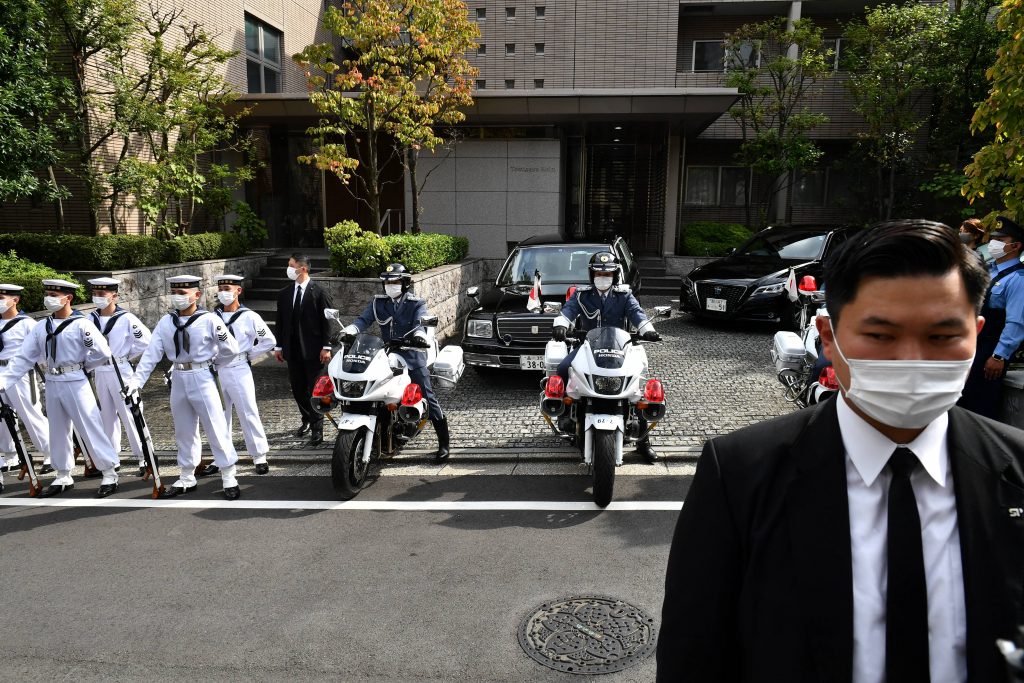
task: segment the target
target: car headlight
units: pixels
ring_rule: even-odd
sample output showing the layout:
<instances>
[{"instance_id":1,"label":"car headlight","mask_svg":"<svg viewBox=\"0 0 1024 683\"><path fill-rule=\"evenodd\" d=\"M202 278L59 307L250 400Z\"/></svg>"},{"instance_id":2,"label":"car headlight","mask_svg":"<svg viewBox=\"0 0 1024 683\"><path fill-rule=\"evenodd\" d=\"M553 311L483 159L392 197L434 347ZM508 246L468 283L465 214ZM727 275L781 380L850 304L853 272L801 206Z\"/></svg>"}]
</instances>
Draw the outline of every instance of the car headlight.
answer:
<instances>
[{"instance_id":1,"label":"car headlight","mask_svg":"<svg viewBox=\"0 0 1024 683\"><path fill-rule=\"evenodd\" d=\"M477 319L471 319L468 321L467 336L472 337L477 337L488 338L493 337L493 323L491 320Z\"/></svg>"},{"instance_id":2,"label":"car headlight","mask_svg":"<svg viewBox=\"0 0 1024 683\"><path fill-rule=\"evenodd\" d=\"M753 292L751 296L780 294L784 291L786 286L785 282L781 282L775 284L767 285L759 287Z\"/></svg>"},{"instance_id":3,"label":"car headlight","mask_svg":"<svg viewBox=\"0 0 1024 683\"><path fill-rule=\"evenodd\" d=\"M688 277L684 277L682 281L683 287L686 293L690 295L696 295L696 287L694 281Z\"/></svg>"},{"instance_id":4,"label":"car headlight","mask_svg":"<svg viewBox=\"0 0 1024 683\"><path fill-rule=\"evenodd\" d=\"M600 394L613 395L621 393L624 377L593 376L593 379L595 391Z\"/></svg>"}]
</instances>

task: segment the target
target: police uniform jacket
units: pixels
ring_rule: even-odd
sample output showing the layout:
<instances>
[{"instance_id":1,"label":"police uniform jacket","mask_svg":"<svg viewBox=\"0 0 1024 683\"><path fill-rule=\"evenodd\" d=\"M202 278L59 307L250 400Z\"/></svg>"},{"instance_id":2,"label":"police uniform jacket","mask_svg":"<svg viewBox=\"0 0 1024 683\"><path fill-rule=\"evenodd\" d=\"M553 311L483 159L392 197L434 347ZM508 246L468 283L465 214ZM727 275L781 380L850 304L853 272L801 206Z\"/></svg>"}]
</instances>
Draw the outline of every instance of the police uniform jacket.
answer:
<instances>
[{"instance_id":1,"label":"police uniform jacket","mask_svg":"<svg viewBox=\"0 0 1024 683\"><path fill-rule=\"evenodd\" d=\"M359 317L351 324L362 333L375 321L380 328L382 338L387 341L400 339L414 330L418 330L414 334L425 338L426 333L419 321L428 314L425 300L407 291L395 301L385 294L376 295ZM403 350L398 352L413 369L426 367L426 350Z\"/></svg>"},{"instance_id":2,"label":"police uniform jacket","mask_svg":"<svg viewBox=\"0 0 1024 683\"><path fill-rule=\"evenodd\" d=\"M628 322L640 332L651 324L636 298L631 292L628 285L618 285L613 287L603 296L597 289L590 286L579 287L561 309L561 315L555 319L554 326L568 327L574 321L578 330L589 331L598 327L609 326L625 329Z\"/></svg>"},{"instance_id":3,"label":"police uniform jacket","mask_svg":"<svg viewBox=\"0 0 1024 683\"><path fill-rule=\"evenodd\" d=\"M988 310L982 313L994 318L1002 318L1003 325L999 326L995 320L989 322L990 330L987 335L984 327L981 334L986 337L994 331L1000 335L994 351L1005 358L1011 357L1024 341L1024 268L1018 261L1011 261L994 266L992 270L994 278L985 305ZM1003 275L1008 270L1009 274Z\"/></svg>"}]
</instances>

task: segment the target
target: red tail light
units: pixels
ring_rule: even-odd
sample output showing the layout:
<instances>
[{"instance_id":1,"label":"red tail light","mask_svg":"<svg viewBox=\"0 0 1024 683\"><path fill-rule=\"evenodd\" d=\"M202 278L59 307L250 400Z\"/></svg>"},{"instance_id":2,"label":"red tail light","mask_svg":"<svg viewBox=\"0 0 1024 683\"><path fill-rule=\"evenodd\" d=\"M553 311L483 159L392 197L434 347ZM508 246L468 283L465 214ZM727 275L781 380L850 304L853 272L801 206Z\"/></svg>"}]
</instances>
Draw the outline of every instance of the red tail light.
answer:
<instances>
[{"instance_id":1,"label":"red tail light","mask_svg":"<svg viewBox=\"0 0 1024 683\"><path fill-rule=\"evenodd\" d=\"M652 378L647 381L644 390L644 399L650 403L663 403L665 400L665 396L663 386L660 380Z\"/></svg>"},{"instance_id":2,"label":"red tail light","mask_svg":"<svg viewBox=\"0 0 1024 683\"><path fill-rule=\"evenodd\" d=\"M313 396L318 398L331 397L334 395L334 387L333 382L328 375L322 375L317 380L313 389Z\"/></svg>"},{"instance_id":3,"label":"red tail light","mask_svg":"<svg viewBox=\"0 0 1024 683\"><path fill-rule=\"evenodd\" d=\"M804 275L801 279L798 287L800 291L809 292L818 291L817 283L815 277L810 275Z\"/></svg>"},{"instance_id":4,"label":"red tail light","mask_svg":"<svg viewBox=\"0 0 1024 683\"><path fill-rule=\"evenodd\" d=\"M836 377L834 368L831 365L823 369L818 379L819 384L824 388L828 390L835 391L839 390L839 385Z\"/></svg>"},{"instance_id":5,"label":"red tail light","mask_svg":"<svg viewBox=\"0 0 1024 683\"><path fill-rule=\"evenodd\" d=\"M401 401L402 405L409 406L419 405L423 398L421 387L415 383L411 383L405 388Z\"/></svg>"},{"instance_id":6,"label":"red tail light","mask_svg":"<svg viewBox=\"0 0 1024 683\"><path fill-rule=\"evenodd\" d=\"M545 396L548 398L559 399L563 397L565 391L563 379L559 375L555 375L548 378L545 388Z\"/></svg>"},{"instance_id":7,"label":"red tail light","mask_svg":"<svg viewBox=\"0 0 1024 683\"><path fill-rule=\"evenodd\" d=\"M566 301L570 301L569 300L577 290L576 286L570 286L567 291L565 299Z\"/></svg>"}]
</instances>

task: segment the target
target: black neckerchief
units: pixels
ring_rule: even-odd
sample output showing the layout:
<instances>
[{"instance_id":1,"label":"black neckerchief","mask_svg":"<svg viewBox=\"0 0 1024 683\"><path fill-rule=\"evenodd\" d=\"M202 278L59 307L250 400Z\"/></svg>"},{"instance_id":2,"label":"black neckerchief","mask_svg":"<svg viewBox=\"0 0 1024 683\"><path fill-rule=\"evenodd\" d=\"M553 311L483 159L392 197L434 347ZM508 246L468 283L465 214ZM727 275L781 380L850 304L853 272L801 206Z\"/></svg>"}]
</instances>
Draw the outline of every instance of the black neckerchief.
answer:
<instances>
[{"instance_id":1,"label":"black neckerchief","mask_svg":"<svg viewBox=\"0 0 1024 683\"><path fill-rule=\"evenodd\" d=\"M210 312L199 308L192 314L184 324L180 324L180 314L176 311L171 314L172 323L175 325L175 332L173 337L175 348L175 359L179 358L182 348L186 353L190 353L190 342L187 330L189 326L203 315Z\"/></svg>"},{"instance_id":2,"label":"black neckerchief","mask_svg":"<svg viewBox=\"0 0 1024 683\"><path fill-rule=\"evenodd\" d=\"M22 312L18 312L16 316L9 320L7 322L0 330L0 352L2 352L5 347L3 336L6 332L20 322L29 318Z\"/></svg>"},{"instance_id":3,"label":"black neckerchief","mask_svg":"<svg viewBox=\"0 0 1024 683\"><path fill-rule=\"evenodd\" d=\"M74 321L83 317L78 311L73 310L70 316L64 320L54 329L52 316L47 317L46 324L46 331L45 346L47 351L47 355L52 361L56 362L56 358L58 345L58 335Z\"/></svg>"},{"instance_id":4,"label":"black neckerchief","mask_svg":"<svg viewBox=\"0 0 1024 683\"><path fill-rule=\"evenodd\" d=\"M118 306L115 306L115 311L101 331L104 337L108 337L118 319L124 315L127 311ZM100 317L98 310L94 310L91 315L94 323L97 328L100 328Z\"/></svg>"},{"instance_id":5,"label":"black neckerchief","mask_svg":"<svg viewBox=\"0 0 1024 683\"><path fill-rule=\"evenodd\" d=\"M229 330L233 336L236 336L233 329L233 325L241 315L243 313L249 310L247 307L240 303L238 309L233 312L226 324ZM215 310L219 313L225 312L223 306L218 305Z\"/></svg>"}]
</instances>

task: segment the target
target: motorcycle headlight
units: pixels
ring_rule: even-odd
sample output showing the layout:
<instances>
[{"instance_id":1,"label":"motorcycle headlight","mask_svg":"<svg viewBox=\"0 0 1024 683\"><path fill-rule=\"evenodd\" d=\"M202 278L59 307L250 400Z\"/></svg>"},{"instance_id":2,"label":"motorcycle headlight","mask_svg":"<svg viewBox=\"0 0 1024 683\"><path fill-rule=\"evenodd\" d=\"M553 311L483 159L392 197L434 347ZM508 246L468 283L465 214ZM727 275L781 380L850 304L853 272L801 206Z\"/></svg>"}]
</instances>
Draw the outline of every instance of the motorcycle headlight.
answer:
<instances>
[{"instance_id":1,"label":"motorcycle headlight","mask_svg":"<svg viewBox=\"0 0 1024 683\"><path fill-rule=\"evenodd\" d=\"M782 282L774 284L759 287L753 292L751 296L781 294L785 289L785 282Z\"/></svg>"},{"instance_id":2,"label":"motorcycle headlight","mask_svg":"<svg viewBox=\"0 0 1024 683\"><path fill-rule=\"evenodd\" d=\"M624 377L593 376L595 391L601 394L612 395L621 393Z\"/></svg>"},{"instance_id":3,"label":"motorcycle headlight","mask_svg":"<svg viewBox=\"0 0 1024 683\"><path fill-rule=\"evenodd\" d=\"M491 320L477 319L469 319L467 329L467 336L474 337L488 338L493 337L493 324Z\"/></svg>"},{"instance_id":4,"label":"motorcycle headlight","mask_svg":"<svg viewBox=\"0 0 1024 683\"><path fill-rule=\"evenodd\" d=\"M367 383L366 381L342 381L340 385L340 392L342 396L350 398L356 398L360 397L364 394Z\"/></svg>"}]
</instances>

